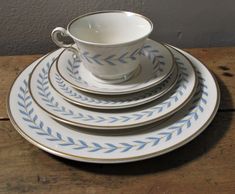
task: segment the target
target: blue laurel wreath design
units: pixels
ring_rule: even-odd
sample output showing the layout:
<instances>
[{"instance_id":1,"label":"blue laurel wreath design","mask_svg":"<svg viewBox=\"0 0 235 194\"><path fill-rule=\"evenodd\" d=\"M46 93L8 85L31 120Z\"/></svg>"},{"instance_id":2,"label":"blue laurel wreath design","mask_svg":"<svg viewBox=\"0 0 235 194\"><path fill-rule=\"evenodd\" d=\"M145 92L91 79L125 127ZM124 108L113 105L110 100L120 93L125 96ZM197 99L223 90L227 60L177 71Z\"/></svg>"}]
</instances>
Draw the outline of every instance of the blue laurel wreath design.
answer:
<instances>
[{"instance_id":1,"label":"blue laurel wreath design","mask_svg":"<svg viewBox=\"0 0 235 194\"><path fill-rule=\"evenodd\" d=\"M96 152L109 153L118 152L123 153L134 150L136 151L144 149L148 145L153 147L158 145L159 143L163 141L165 142L170 140L176 135L180 135L184 129L188 129L191 125L192 121L198 120L200 113L204 112L205 107L207 103L208 94L207 90L208 88L205 84L205 79L201 75L201 74L198 70L197 73L199 80L198 88L188 112L183 118L167 128L164 132L160 132L153 136L147 137L143 139L129 142L130 143L125 142L115 143L117 144L106 142L107 143L87 142L80 139L76 140L71 137L65 137L60 133L47 126L45 126L44 122L39 119L39 116L35 112L33 107L32 100L28 88L28 82L24 79L22 86L20 86L18 94L18 107L21 114L22 118L27 124L27 126L34 130L39 136L43 137L49 141L53 142L57 142L59 146L70 147L75 150L86 150L89 152Z\"/></svg>"},{"instance_id":2,"label":"blue laurel wreath design","mask_svg":"<svg viewBox=\"0 0 235 194\"><path fill-rule=\"evenodd\" d=\"M74 58L74 60L72 63L71 60L68 60L68 66L66 68L68 71L70 76L77 79L81 80L81 77L79 76L80 77L74 76L78 74L79 75L78 67L79 69L80 65L80 61L81 62L78 58L78 60ZM79 63L76 63L77 62Z\"/></svg>"},{"instance_id":3,"label":"blue laurel wreath design","mask_svg":"<svg viewBox=\"0 0 235 194\"><path fill-rule=\"evenodd\" d=\"M138 113L131 114L130 116L120 116L116 117L112 116L106 117L98 116L94 116L89 114L77 113L60 105L59 104L52 95L50 91L49 92L48 72L51 64L48 62L46 65L46 69L43 67L41 72L39 73L39 77L37 81L37 88L39 91L38 93L43 101L47 103L45 104L50 107L55 111L59 113L63 116L69 117L73 119L79 119L88 122L100 123L104 122L111 123L120 122L124 123L133 120L139 120L145 117L149 117L153 115L153 114L160 113L165 109L171 107L172 104L178 101L179 97L184 95L183 94L187 87L185 83L189 82L188 81L187 79L189 75L188 75L183 63L178 62L179 67L181 74L180 72L180 77L176 84L177 89L173 95L167 100L153 107L149 108L149 110L142 111Z\"/></svg>"},{"instance_id":4,"label":"blue laurel wreath design","mask_svg":"<svg viewBox=\"0 0 235 194\"><path fill-rule=\"evenodd\" d=\"M93 63L101 65L107 64L113 66L118 65L118 63L124 64L128 63L128 59L129 60L135 61L138 54L139 55L140 55L140 51L141 49L137 48L139 49L137 49L130 53L131 52L126 52L124 53L120 56L118 56L114 54L112 54L107 57L105 57L100 54L91 55L88 51L83 52L80 56L88 62L91 63Z\"/></svg>"},{"instance_id":5,"label":"blue laurel wreath design","mask_svg":"<svg viewBox=\"0 0 235 194\"><path fill-rule=\"evenodd\" d=\"M77 57L73 57L73 63L69 58L68 62L68 66L66 66L66 68L68 72L71 77L79 82L84 84L87 85L89 84L84 80L81 77L79 73L79 68L81 64L81 60Z\"/></svg>"},{"instance_id":6,"label":"blue laurel wreath design","mask_svg":"<svg viewBox=\"0 0 235 194\"><path fill-rule=\"evenodd\" d=\"M150 45L144 45L143 48L135 50L134 52L129 55L128 56L128 52L125 53L118 58L114 58L117 56L115 55L110 55L107 59L107 61L105 57L105 61L109 64L116 65L115 62L114 63L115 60L119 61L119 60L126 63L126 61L124 61L124 57L129 58L136 58L133 56L138 55L142 55L148 58L151 62L153 66L153 76L150 80L146 80L145 83L149 82L149 81L158 76L159 76L159 73L163 72L163 66L165 65L164 58L156 48L154 48ZM82 79L82 78L79 73L79 68L81 64L81 60L77 58L73 58L73 61L69 60L68 59L68 64L66 68L67 69L69 74L73 79L79 83L84 83L88 86L88 83ZM89 57L89 53L85 51L85 55L86 56L82 55L88 62L92 62L92 59L94 63L103 64L99 58L103 56L99 55L96 55L92 57ZM111 60L114 60L112 63Z\"/></svg>"},{"instance_id":7,"label":"blue laurel wreath design","mask_svg":"<svg viewBox=\"0 0 235 194\"><path fill-rule=\"evenodd\" d=\"M73 97L78 100L80 101L97 104L103 104L107 105L108 104L113 105L118 103L119 104L126 103L139 100L144 99L151 96L155 94L163 88L169 83L170 79L166 79L160 86L156 87L152 90L148 92L142 93L140 95L133 98L133 96L130 98L110 100L106 99L105 98L101 100L99 99L83 95L82 94L71 89L69 87L63 79L57 74L55 76L56 82L61 90L65 93L71 97Z\"/></svg>"},{"instance_id":8,"label":"blue laurel wreath design","mask_svg":"<svg viewBox=\"0 0 235 194\"><path fill-rule=\"evenodd\" d=\"M154 65L153 69L156 77L157 75L158 77L158 73L163 71L163 67L165 64L164 60L164 56L162 56L156 48L152 48L152 46L150 45L144 45L141 51L140 50L140 54L148 58L152 63Z\"/></svg>"}]
</instances>

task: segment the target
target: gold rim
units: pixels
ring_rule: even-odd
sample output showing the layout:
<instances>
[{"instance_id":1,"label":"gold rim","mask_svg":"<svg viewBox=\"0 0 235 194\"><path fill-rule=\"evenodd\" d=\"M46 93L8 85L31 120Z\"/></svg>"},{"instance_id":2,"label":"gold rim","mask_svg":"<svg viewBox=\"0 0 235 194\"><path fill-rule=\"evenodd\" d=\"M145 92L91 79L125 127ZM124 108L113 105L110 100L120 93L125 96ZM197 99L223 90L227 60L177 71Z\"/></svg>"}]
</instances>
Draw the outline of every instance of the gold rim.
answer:
<instances>
[{"instance_id":1,"label":"gold rim","mask_svg":"<svg viewBox=\"0 0 235 194\"><path fill-rule=\"evenodd\" d=\"M79 42L84 44L96 46L103 47L114 47L126 45L130 45L135 43L139 41L148 37L151 33L153 29L153 24L150 19L140 14L135 13L127 11L115 10L106 10L102 11L98 11L85 14L77 17L70 21L68 25L67 26L67 31L69 36L75 40ZM99 14L103 14L101 13L117 13L128 14L132 14L136 16L140 17L144 19L149 23L151 28L150 31L143 36L134 40L123 43L109 44L99 43L91 42L83 40L80 39L74 36L70 31L70 29L73 23L78 20L87 16Z\"/></svg>"},{"instance_id":2,"label":"gold rim","mask_svg":"<svg viewBox=\"0 0 235 194\"><path fill-rule=\"evenodd\" d=\"M114 92L116 91L110 92L106 92L94 90L81 86L75 84L70 81L65 77L62 74L59 68L59 63L58 65L61 55L68 49L64 49L58 56L56 62L56 67L57 71L62 78L67 82L77 89L94 94L109 95L120 95L133 93L142 91L143 90L150 88L158 84L168 78L172 73L174 69L175 64L176 66L175 60L173 55L167 47L163 44L158 42L160 44L165 48L166 48L170 55L171 56L172 64L171 68L167 74L160 80L144 87L138 89L132 90L120 91ZM150 40L149 38L148 40Z\"/></svg>"},{"instance_id":3,"label":"gold rim","mask_svg":"<svg viewBox=\"0 0 235 194\"><path fill-rule=\"evenodd\" d=\"M109 106L110 107L105 106L93 105L87 104L80 102L77 101L69 98L59 91L52 83L51 77L49 76L48 76L49 82L52 87L57 93L61 95L61 97L70 102L76 105L84 106L85 107L90 108L107 109L105 110L116 109L127 108L134 107L140 105L142 105L157 99L164 95L165 94L169 91L174 87L179 76L178 69L178 68L176 65L172 73L174 73L174 70L177 75L174 80L172 84L165 90L161 93L155 97L147 101L145 101L141 103L137 104L133 106L134 105L127 105L120 107L121 106L117 107ZM51 73L52 66L56 63L54 62L51 66L49 70L48 75L50 75Z\"/></svg>"},{"instance_id":4,"label":"gold rim","mask_svg":"<svg viewBox=\"0 0 235 194\"><path fill-rule=\"evenodd\" d=\"M58 156L65 158L83 162L98 163L122 163L133 162L139 160L143 160L149 158L155 157L166 153L176 149L184 145L192 140L198 136L211 122L214 118L216 114L219 107L220 101L220 91L217 80L216 79L212 72L204 65L204 66L208 71L211 74L216 86L217 92L217 99L216 104L210 118L208 120L200 129L192 135L183 141L177 144L170 147L154 153L140 156L118 159L106 159L82 157L77 155L70 154L53 149L42 144L32 138L23 131L19 126L14 119L11 112L10 107L10 96L12 89L12 88L15 83L17 79L26 68L24 69L14 81L8 93L7 100L7 112L11 122L20 135L22 135L24 138L37 147L45 151ZM179 52L184 56L186 57L183 53L177 50ZM168 46L172 47L174 49L171 45ZM192 55L188 53L190 56Z\"/></svg>"},{"instance_id":5,"label":"gold rim","mask_svg":"<svg viewBox=\"0 0 235 194\"><path fill-rule=\"evenodd\" d=\"M85 124L80 123L73 121L68 120L56 115L55 114L50 112L37 102L37 101L32 92L31 87L31 82L32 76L35 70L40 64L43 61L41 60L39 61L33 69L32 72L29 77L29 91L32 98L36 104L48 114L55 119L66 124L72 125L74 126L87 128L98 129L107 130L114 129L112 130L124 129L132 127L140 127L144 125L150 124L156 121L159 121L173 114L183 107L184 105L188 103L193 96L196 91L197 87L197 82L198 82L196 73L194 68L190 60L189 61L187 57L185 57L187 61L191 64L193 71L195 75L195 83L193 88L190 94L182 104L177 107L177 108L172 110L166 114L161 116L157 118L153 118L147 121L141 123L137 123L128 125L118 126L101 126ZM46 56L46 57L50 55L51 53Z\"/></svg>"}]
</instances>

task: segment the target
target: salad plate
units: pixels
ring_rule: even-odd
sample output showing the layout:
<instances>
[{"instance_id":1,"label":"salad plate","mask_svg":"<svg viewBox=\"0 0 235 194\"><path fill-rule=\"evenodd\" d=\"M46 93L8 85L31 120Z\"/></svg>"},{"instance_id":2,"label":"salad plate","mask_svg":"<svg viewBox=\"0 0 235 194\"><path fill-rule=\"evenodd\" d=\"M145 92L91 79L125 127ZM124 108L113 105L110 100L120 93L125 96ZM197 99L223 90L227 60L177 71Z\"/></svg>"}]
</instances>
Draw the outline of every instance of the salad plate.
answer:
<instances>
[{"instance_id":1,"label":"salad plate","mask_svg":"<svg viewBox=\"0 0 235 194\"><path fill-rule=\"evenodd\" d=\"M66 100L77 105L93 108L100 109L120 109L132 107L141 105L150 102L159 98L165 94L174 87L177 81L179 73L178 72L178 66L176 65L174 70L172 74L165 80L161 83L156 86L146 90L139 92L130 94L122 95L117 95L113 96L109 95L98 95L84 92L73 87L65 81L63 79L58 73L56 69L55 62L51 66L49 72L49 81L54 90L59 94Z\"/></svg>"},{"instance_id":2,"label":"salad plate","mask_svg":"<svg viewBox=\"0 0 235 194\"><path fill-rule=\"evenodd\" d=\"M78 106L72 104L63 99L53 88L49 83L48 76L48 72L56 57L61 51L57 51L47 56L36 65L31 74L29 81L29 89L31 96L38 105L40 107L53 118L59 121L76 126L105 130L114 129L121 129L135 127L144 125L161 120L171 115L180 109L191 99L195 92L197 81L194 69L188 59L180 54L179 52L175 51L173 53L177 60L176 60L179 70L179 78L176 84L169 93L161 98L147 104L126 110L113 110L99 111Z\"/></svg>"},{"instance_id":3,"label":"salad plate","mask_svg":"<svg viewBox=\"0 0 235 194\"><path fill-rule=\"evenodd\" d=\"M197 91L193 96L192 100L175 114L166 121L160 124L154 123L150 125L137 128L132 134L108 135L87 133L79 127L75 128L69 125L61 124L47 114L34 102L29 90L29 76L39 61L35 62L26 68L17 78L11 88L8 99L8 114L12 123L16 129L23 137L36 146L52 154L73 160L96 163L119 163L135 161L153 157L160 155L175 149L185 144L190 141L198 135L207 127L214 117L219 106L220 96L218 85L214 78L207 68L199 61L190 55L181 50L176 49L182 53L176 57L180 59L186 55L193 63L198 79ZM176 48L170 48L174 53ZM143 129L140 134L139 129ZM53 54L58 54L60 51Z\"/></svg>"},{"instance_id":4,"label":"salad plate","mask_svg":"<svg viewBox=\"0 0 235 194\"><path fill-rule=\"evenodd\" d=\"M175 64L174 61L173 56L169 50L163 45L152 40L148 39L143 47L139 53L141 56L140 64L134 74L130 79L120 83L113 84L107 83L94 76L91 72L86 69L80 58L75 55L73 51L69 48L60 53L56 62L56 67L59 74L63 79L69 83L74 87L80 90L85 91L91 93L109 95L116 95L127 94L145 90L154 86L158 84L167 79L169 75L173 72ZM114 55L110 56L117 60L125 62L125 58L132 57L125 53L116 59ZM92 57L88 59L92 62L92 60L99 65L103 65L98 63L101 59ZM115 67L115 64L112 65Z\"/></svg>"}]
</instances>

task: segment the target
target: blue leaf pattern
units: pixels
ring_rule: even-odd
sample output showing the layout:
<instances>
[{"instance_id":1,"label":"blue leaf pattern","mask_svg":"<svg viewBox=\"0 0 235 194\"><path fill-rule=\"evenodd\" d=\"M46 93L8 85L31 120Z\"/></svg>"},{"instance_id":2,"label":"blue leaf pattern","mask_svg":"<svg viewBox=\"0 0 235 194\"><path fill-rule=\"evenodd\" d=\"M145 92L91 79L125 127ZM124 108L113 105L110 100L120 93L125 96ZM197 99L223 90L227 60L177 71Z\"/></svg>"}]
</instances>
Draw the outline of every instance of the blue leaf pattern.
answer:
<instances>
[{"instance_id":1,"label":"blue leaf pattern","mask_svg":"<svg viewBox=\"0 0 235 194\"><path fill-rule=\"evenodd\" d=\"M187 81L188 77L189 76L184 68L181 69L181 67L185 67L183 63L179 63L179 68L181 73L176 85L177 90L176 91L169 99L151 108L147 111L142 111L137 114L135 113L131 115L131 113L129 116L107 117L95 116L87 114L75 113L71 110L59 105L59 103L55 101L49 90L48 73L50 66L51 65L47 65L47 69L43 68L42 67L42 72L39 73L39 77L37 83L37 87L39 91L38 93L41 97L42 100L45 101L47 106L52 107L54 111L55 111L63 116L71 117L73 119L80 119L86 122L90 122L99 123L104 122L111 123L120 122L124 123L131 120L139 120L145 117L149 117L155 114L160 113L164 110L169 108L175 103L178 101L179 97L183 95L186 88L185 82Z\"/></svg>"},{"instance_id":2,"label":"blue leaf pattern","mask_svg":"<svg viewBox=\"0 0 235 194\"><path fill-rule=\"evenodd\" d=\"M83 51L83 53L81 53L81 57L87 61L87 62L100 65L104 65L107 64L113 66L120 64L120 63L123 64L127 63L128 60L132 60L132 61L136 60L136 56L139 55L140 55L140 49L136 49L136 50L130 53L128 52L123 53L121 56L117 56L114 54L109 55L108 57L104 57L100 54L96 54L93 56L88 52L87 51Z\"/></svg>"},{"instance_id":3,"label":"blue leaf pattern","mask_svg":"<svg viewBox=\"0 0 235 194\"><path fill-rule=\"evenodd\" d=\"M105 58L103 58L103 56L99 54L92 56L86 51L81 54L81 57L86 60L90 63L95 63L101 65L107 64L113 66L119 65L116 63L126 64L128 59L132 60L136 60L136 56L138 55L142 55L148 58L151 62L153 66L154 73L152 78L151 78L144 83L146 83L159 76L159 75L163 70L163 66L165 65L164 58L158 50L150 45L144 45L142 49L137 49L131 53L127 53L129 52L124 53L119 57L113 54L112 54ZM79 68L81 64L81 62L78 58L74 58L72 63L69 59L68 62L67 69L69 74L76 82L88 85L88 83L82 79L79 73ZM97 87L93 85L92 85L92 87Z\"/></svg>"},{"instance_id":4,"label":"blue leaf pattern","mask_svg":"<svg viewBox=\"0 0 235 194\"><path fill-rule=\"evenodd\" d=\"M90 152L100 152L108 154L115 152L123 153L132 150L141 150L148 146L156 146L162 141L170 141L174 135L181 135L182 131L187 129L190 127L193 120L198 120L201 112L203 112L207 103L208 96L207 87L205 84L200 72L197 72L199 79L198 89L188 113L185 116L185 117L167 128L164 132L159 132L157 135L145 138L146 139L135 140L128 143L127 142L117 143L116 144L107 142L102 144L95 142L86 142L80 139L76 140L71 137L64 137L58 132L54 129L47 126L39 119L39 115L36 115L33 106L32 99L30 96L28 88L28 84L25 79L20 88L19 86L18 101L18 109L21 114L22 118L33 131L34 129L36 134L49 141L57 142L58 146L68 147L69 146L76 150L86 150ZM48 73L45 69L41 72L45 72L40 76L42 80L41 85L43 86L41 89L46 85L44 81L44 74ZM50 102L54 102L53 98L47 98L51 95L45 97ZM55 103L55 109L59 105ZM64 107L60 109L66 110ZM83 117L82 113L80 116ZM69 113L73 114L72 112Z\"/></svg>"}]
</instances>

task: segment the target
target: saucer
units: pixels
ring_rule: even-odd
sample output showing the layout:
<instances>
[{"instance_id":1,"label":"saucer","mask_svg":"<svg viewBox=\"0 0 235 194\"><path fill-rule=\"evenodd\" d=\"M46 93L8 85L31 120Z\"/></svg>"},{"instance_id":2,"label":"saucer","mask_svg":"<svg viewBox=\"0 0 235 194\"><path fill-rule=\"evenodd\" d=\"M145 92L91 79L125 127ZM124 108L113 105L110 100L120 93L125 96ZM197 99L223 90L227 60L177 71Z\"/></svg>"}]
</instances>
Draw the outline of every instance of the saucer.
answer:
<instances>
[{"instance_id":1,"label":"saucer","mask_svg":"<svg viewBox=\"0 0 235 194\"><path fill-rule=\"evenodd\" d=\"M173 150L185 144L193 139L197 136L207 127L214 117L218 109L220 98L219 88L217 83L206 67L199 61L190 55L181 50L180 51L192 61L197 73L199 83L195 94L190 102L176 114L160 125L153 124L148 126L137 128L133 133L116 135L117 136L89 133L85 132L79 127L74 128L68 125L61 124L53 119L40 108L37 105L33 100L29 92L28 83L28 78L33 69L39 61L39 60L27 67L17 78L11 88L8 99L8 114L11 121L18 132L28 141L41 149L55 155L69 159L86 162L97 163L121 163L141 160L157 156Z\"/></svg>"},{"instance_id":2,"label":"saucer","mask_svg":"<svg viewBox=\"0 0 235 194\"><path fill-rule=\"evenodd\" d=\"M93 94L81 91L76 89L69 84L65 81L63 79L58 73L56 69L55 62L54 62L49 71L49 81L54 90L59 94L66 100L77 105L93 108L100 109L120 109L132 107L144 104L150 102L159 98L173 88L177 81L179 73L178 72L178 66L176 65L174 70L172 74L165 80L156 86L141 92L123 95L110 96L98 95Z\"/></svg>"},{"instance_id":3,"label":"saucer","mask_svg":"<svg viewBox=\"0 0 235 194\"><path fill-rule=\"evenodd\" d=\"M61 52L57 51L51 54L50 54L37 64L31 74L29 82L29 90L35 102L47 113L52 117L57 120L71 125L104 130L130 128L149 124L158 121L171 115L183 107L192 97L195 92L196 84L197 81L194 69L189 60L176 51L174 51L175 58L177 56L177 64L179 67L180 76L174 88L165 96L150 103L130 109L98 111L93 109L89 109L71 104L62 98L52 87L49 83L48 76L48 71L54 60L54 59Z\"/></svg>"},{"instance_id":4,"label":"saucer","mask_svg":"<svg viewBox=\"0 0 235 194\"><path fill-rule=\"evenodd\" d=\"M65 49L59 56L56 64L57 70L60 76L76 88L80 90L92 93L98 94L111 95L115 95L126 94L141 91L154 86L158 84L164 80L173 72L175 63L172 55L168 48L163 45L152 40L148 39L140 52L141 56L140 65L133 76L128 80L124 82L113 84L106 83L102 81L98 78L94 76L85 68L81 61L74 53L71 49ZM95 60L99 60L96 57Z\"/></svg>"}]
</instances>

